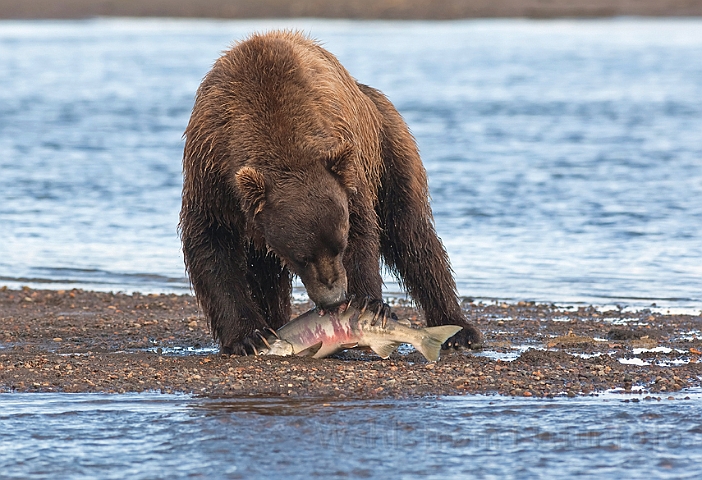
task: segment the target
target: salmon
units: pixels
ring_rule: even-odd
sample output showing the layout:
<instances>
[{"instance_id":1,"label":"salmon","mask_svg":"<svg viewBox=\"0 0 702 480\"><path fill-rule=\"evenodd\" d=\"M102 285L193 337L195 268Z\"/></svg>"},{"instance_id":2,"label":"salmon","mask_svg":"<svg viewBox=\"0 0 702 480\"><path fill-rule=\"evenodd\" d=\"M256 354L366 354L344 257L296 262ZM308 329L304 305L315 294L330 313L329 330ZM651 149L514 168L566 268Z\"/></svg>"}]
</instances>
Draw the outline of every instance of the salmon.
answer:
<instances>
[{"instance_id":1,"label":"salmon","mask_svg":"<svg viewBox=\"0 0 702 480\"><path fill-rule=\"evenodd\" d=\"M383 304L370 309L367 301L357 307L350 302L335 311L327 312L314 309L299 316L283 326L275 332L275 337L271 337L272 342L265 341L267 347L257 353L269 355L288 356L292 355L323 358L345 349L360 347L368 347L385 360L402 343L410 344L430 362L438 360L442 343L462 329L460 326L450 325L422 328L413 328L409 321L398 320L390 315L390 307Z\"/></svg>"}]
</instances>

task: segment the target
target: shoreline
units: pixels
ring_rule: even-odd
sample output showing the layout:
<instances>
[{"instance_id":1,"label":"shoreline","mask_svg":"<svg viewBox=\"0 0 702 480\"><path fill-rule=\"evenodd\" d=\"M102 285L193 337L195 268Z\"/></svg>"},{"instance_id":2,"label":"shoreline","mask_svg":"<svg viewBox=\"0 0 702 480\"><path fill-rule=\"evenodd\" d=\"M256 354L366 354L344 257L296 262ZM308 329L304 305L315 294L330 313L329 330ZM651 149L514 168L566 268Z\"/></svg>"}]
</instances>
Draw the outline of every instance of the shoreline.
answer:
<instances>
[{"instance_id":1,"label":"shoreline","mask_svg":"<svg viewBox=\"0 0 702 480\"><path fill-rule=\"evenodd\" d=\"M185 0L154 0L147 2L136 0L124 0L117 2L106 0L65 0L61 2L47 2L43 0L0 0L0 19L76 19L100 16L234 19L291 18L327 18L405 20L444 20L478 18L588 18L626 16L667 17L702 16L702 0L592 0L585 3L574 0L470 0L359 0L348 2L305 0L290 2L279 0L262 0L255 2L240 0L203 0L199 2L189 2Z\"/></svg>"},{"instance_id":2,"label":"shoreline","mask_svg":"<svg viewBox=\"0 0 702 480\"><path fill-rule=\"evenodd\" d=\"M326 359L287 357L243 357L220 355L213 344L205 320L191 295L159 294L116 294L78 290L62 291L0 288L0 392L88 392L119 393L155 391L217 397L262 396L291 396L345 398L404 398L472 394L492 394L533 397L576 396L614 390L624 393L640 393L639 398L665 398L684 389L702 386L702 315L659 314L646 309L637 311L601 310L592 307L568 308L526 302L493 304L464 303L465 316L479 326L487 340L482 352L443 352L440 361L428 364L419 354L407 348L385 360L353 349ZM393 307L398 316L422 324L421 312L409 307ZM294 316L310 308L309 304L293 305Z\"/></svg>"}]
</instances>

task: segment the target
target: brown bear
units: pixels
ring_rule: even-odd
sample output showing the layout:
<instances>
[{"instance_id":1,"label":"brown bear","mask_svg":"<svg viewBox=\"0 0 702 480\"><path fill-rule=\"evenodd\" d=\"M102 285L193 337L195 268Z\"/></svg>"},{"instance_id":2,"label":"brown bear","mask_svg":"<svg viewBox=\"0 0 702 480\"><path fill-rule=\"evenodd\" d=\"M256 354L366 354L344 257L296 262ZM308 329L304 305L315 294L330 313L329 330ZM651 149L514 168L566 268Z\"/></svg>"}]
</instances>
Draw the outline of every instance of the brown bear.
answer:
<instances>
[{"instance_id":1,"label":"brown bear","mask_svg":"<svg viewBox=\"0 0 702 480\"><path fill-rule=\"evenodd\" d=\"M481 342L481 334L462 314L446 251L436 234L429 204L426 176L415 141L398 112L380 91L356 82L335 57L310 38L296 32L276 31L252 35L222 55L200 85L185 136L183 195L179 226L186 265L194 291L223 353L253 353L257 340L254 332L278 328L290 319L291 275L299 275L311 300L321 309L332 309L348 297L382 299L381 256L424 312L429 326L452 324L464 326L444 347L477 347Z\"/></svg>"}]
</instances>

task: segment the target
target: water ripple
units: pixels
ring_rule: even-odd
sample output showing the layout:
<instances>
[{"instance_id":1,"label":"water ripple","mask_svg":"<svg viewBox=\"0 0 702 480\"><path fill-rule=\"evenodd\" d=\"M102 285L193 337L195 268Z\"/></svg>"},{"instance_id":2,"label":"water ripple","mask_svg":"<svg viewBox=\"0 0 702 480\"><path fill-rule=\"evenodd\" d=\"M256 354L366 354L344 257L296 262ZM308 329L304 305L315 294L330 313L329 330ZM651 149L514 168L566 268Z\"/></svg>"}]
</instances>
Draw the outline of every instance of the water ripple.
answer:
<instances>
[{"instance_id":1,"label":"water ripple","mask_svg":"<svg viewBox=\"0 0 702 480\"><path fill-rule=\"evenodd\" d=\"M418 141L428 173L436 226L451 256L460 294L471 297L585 303L611 303L702 308L702 266L702 176L699 134L702 127L702 22L698 19L625 19L574 21L487 20L454 22L232 21L98 19L74 22L0 22L0 225L0 278L11 286L65 283L89 288L148 291L181 288L184 269L176 228L180 203L182 136L199 82L223 48L252 31L280 27L298 27L323 40L357 79L382 89L400 109ZM401 289L395 280L387 276L387 294L394 295Z\"/></svg>"}]
</instances>

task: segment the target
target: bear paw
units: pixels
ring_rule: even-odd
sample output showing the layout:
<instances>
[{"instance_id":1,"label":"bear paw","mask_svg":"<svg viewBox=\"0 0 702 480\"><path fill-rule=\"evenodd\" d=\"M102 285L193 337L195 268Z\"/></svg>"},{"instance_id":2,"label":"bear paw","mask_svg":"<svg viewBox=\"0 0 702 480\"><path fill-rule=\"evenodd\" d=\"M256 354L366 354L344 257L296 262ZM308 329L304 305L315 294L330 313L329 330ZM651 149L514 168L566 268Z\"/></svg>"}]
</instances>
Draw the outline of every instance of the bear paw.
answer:
<instances>
[{"instance_id":1,"label":"bear paw","mask_svg":"<svg viewBox=\"0 0 702 480\"><path fill-rule=\"evenodd\" d=\"M256 330L250 335L238 342L234 342L228 345L222 345L219 352L224 355L235 355L239 356L258 355L259 353L270 349L270 345L278 337L274 330L267 328L264 331Z\"/></svg>"},{"instance_id":2,"label":"bear paw","mask_svg":"<svg viewBox=\"0 0 702 480\"><path fill-rule=\"evenodd\" d=\"M446 350L451 349L460 349L465 348L475 350L481 349L483 345L483 336L479 330L474 326L470 324L464 324L463 329L449 339L442 345L442 349Z\"/></svg>"}]
</instances>

